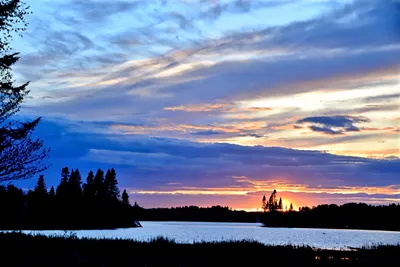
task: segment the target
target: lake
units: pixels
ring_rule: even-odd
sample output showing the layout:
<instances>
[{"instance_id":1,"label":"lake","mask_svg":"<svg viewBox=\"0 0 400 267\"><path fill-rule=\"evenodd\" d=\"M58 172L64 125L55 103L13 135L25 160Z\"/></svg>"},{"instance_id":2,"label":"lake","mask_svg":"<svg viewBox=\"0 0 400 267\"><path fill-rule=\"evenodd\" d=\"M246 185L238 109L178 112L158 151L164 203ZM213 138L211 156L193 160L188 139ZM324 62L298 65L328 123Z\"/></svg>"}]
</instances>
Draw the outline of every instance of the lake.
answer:
<instances>
[{"instance_id":1,"label":"lake","mask_svg":"<svg viewBox=\"0 0 400 267\"><path fill-rule=\"evenodd\" d=\"M400 244L400 232L361 230L312 229L296 228L265 228L256 223L223 223L201 222L141 222L144 228L131 228L108 230L87 230L71 231L79 237L110 238L118 238L142 240L146 241L152 238L160 236L171 238L180 243L192 243L196 241L212 241L235 240L255 240L265 244L278 245L284 244L303 245L307 245L318 248L337 249L344 249L350 247L359 247L367 245L380 244ZM32 233L50 235L63 235L64 231L23 231L26 233Z\"/></svg>"}]
</instances>

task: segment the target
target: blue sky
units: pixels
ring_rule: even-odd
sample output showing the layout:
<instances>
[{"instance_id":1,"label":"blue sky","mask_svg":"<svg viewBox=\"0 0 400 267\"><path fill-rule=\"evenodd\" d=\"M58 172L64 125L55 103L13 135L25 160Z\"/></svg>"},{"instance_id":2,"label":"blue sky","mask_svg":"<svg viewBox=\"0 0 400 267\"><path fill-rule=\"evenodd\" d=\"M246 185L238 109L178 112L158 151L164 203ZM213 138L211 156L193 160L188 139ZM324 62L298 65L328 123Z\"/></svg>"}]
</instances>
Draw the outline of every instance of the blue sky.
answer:
<instances>
[{"instance_id":1,"label":"blue sky","mask_svg":"<svg viewBox=\"0 0 400 267\"><path fill-rule=\"evenodd\" d=\"M297 206L321 203L359 201L384 204L400 201L399 98L400 37L399 2L390 0L331 1L325 0L206 1L27 1L33 13L28 17L29 27L22 37L16 37L12 46L22 55L13 72L18 82L30 81L31 93L20 113L24 117L43 116L42 122L36 133L53 149L48 161L53 165L45 174L49 185L59 183L59 169L65 165L87 172L91 169L114 167L117 171L121 187L126 188L132 199L147 207L220 204L244 209L258 208L261 195L275 189ZM24 187L32 187L36 179L21 182Z\"/></svg>"}]
</instances>

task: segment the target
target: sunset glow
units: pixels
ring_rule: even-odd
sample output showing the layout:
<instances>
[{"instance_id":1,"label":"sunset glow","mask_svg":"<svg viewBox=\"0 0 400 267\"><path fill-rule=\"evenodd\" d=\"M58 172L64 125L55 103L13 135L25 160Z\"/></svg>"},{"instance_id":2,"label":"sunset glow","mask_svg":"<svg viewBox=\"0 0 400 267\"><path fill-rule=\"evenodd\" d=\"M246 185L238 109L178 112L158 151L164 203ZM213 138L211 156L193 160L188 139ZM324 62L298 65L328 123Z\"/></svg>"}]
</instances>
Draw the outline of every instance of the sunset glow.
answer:
<instances>
[{"instance_id":1,"label":"sunset glow","mask_svg":"<svg viewBox=\"0 0 400 267\"><path fill-rule=\"evenodd\" d=\"M72 168L79 168L85 177L89 170L116 168L120 188L127 190L132 200L145 207L200 206L222 205L236 209L257 210L261 208L261 198L276 189L285 207L293 203L294 209L326 203L363 202L373 204L400 203L400 52L398 28L399 2L378 0L300 1L87 1L42 0L29 2L34 15L27 17L29 26L23 37L16 36L12 46L21 56L13 71L17 83L29 82L30 98L25 101L18 116L23 119L41 116L42 120L35 133L52 149L48 162L52 166L44 173L49 185L55 185L60 179L59 170L66 164ZM22 188L33 188L35 180L18 181Z\"/></svg>"}]
</instances>

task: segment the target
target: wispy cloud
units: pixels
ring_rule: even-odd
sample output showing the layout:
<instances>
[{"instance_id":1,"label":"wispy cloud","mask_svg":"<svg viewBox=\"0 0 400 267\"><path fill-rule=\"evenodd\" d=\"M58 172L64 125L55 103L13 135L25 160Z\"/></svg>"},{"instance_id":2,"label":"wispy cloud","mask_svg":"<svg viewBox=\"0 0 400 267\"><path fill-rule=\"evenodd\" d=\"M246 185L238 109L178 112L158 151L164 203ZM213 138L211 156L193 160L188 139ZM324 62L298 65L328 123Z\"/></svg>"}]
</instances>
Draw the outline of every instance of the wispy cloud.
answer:
<instances>
[{"instance_id":1,"label":"wispy cloud","mask_svg":"<svg viewBox=\"0 0 400 267\"><path fill-rule=\"evenodd\" d=\"M114 1L63 1L32 2L33 15L29 17L30 26L23 39L16 38L15 49L21 52L21 59L15 69L17 81L31 80L32 97L23 106L22 113L27 116L44 116L49 121L60 121L61 126L44 122L46 141L54 147L53 159L61 162L67 160L86 167L118 165L124 177L122 181L136 192L168 192L174 182L182 185L172 189L179 193L207 189L236 191L239 186L251 191L260 186L260 179L267 181L280 179L292 188L315 189L319 184L325 188L324 194L334 194L326 188L333 186L338 190L351 190L338 187L386 187L398 184L398 168L394 167L398 156L398 123L400 47L398 16L399 4L395 1L365 0L332 2L328 1ZM345 155L357 155L363 158L330 155L322 151ZM130 182L131 173L135 173L135 182ZM240 181L232 176L248 177ZM370 159L378 157L386 160Z\"/></svg>"}]
</instances>

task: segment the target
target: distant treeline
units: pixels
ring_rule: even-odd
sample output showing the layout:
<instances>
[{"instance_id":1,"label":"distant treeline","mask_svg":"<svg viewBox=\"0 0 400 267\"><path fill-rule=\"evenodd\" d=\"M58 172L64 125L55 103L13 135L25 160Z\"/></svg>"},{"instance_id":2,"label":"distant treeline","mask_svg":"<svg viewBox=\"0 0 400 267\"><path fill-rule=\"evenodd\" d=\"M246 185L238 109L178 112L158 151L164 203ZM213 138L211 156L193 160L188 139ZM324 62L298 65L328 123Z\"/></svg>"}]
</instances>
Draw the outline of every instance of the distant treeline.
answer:
<instances>
[{"instance_id":1,"label":"distant treeline","mask_svg":"<svg viewBox=\"0 0 400 267\"><path fill-rule=\"evenodd\" d=\"M171 208L160 208L144 209L136 205L134 209L137 217L140 221L192 221L215 222L246 222L244 223L260 222L269 227L287 227L310 228L362 229L389 230L400 230L400 221L396 218L400 218L400 205L393 204L386 206L378 206L368 205L364 203L348 203L340 206L334 204L326 205L319 205L315 207L301 207L299 211L291 210L276 210L261 212L249 212L237 210L233 210L229 207L215 206L205 208L194 206L190 206Z\"/></svg>"},{"instance_id":2,"label":"distant treeline","mask_svg":"<svg viewBox=\"0 0 400 267\"><path fill-rule=\"evenodd\" d=\"M196 206L184 206L186 207L166 208L159 208L145 209L137 207L135 208L135 212L140 220L147 221L190 221L213 222L256 222L257 218L263 213L251 213L244 211L238 211L230 209L229 207L215 206L205 208Z\"/></svg>"},{"instance_id":3,"label":"distant treeline","mask_svg":"<svg viewBox=\"0 0 400 267\"><path fill-rule=\"evenodd\" d=\"M389 230L400 231L400 205L392 204L385 206L378 206L368 205L364 203L348 203L340 206L334 204L326 205L321 205L311 208L307 207L303 207L298 211L278 212L280 211L265 212L262 217L262 222L265 226L272 227L288 227L311 228L325 228L348 229L362 229L385 230Z\"/></svg>"},{"instance_id":4,"label":"distant treeline","mask_svg":"<svg viewBox=\"0 0 400 267\"><path fill-rule=\"evenodd\" d=\"M51 187L48 191L43 174L39 177L36 187L32 190L25 192L11 184L7 186L0 186L0 229L90 229L103 228L134 227L134 209L129 203L129 197L125 190L120 198L115 169L110 169L105 173L100 169L94 174L91 170L87 176L86 181L82 186L82 178L79 170L75 170L69 171L68 167L64 167L61 172L61 180L57 188Z\"/></svg>"},{"instance_id":5,"label":"distant treeline","mask_svg":"<svg viewBox=\"0 0 400 267\"><path fill-rule=\"evenodd\" d=\"M311 208L307 207L302 207L297 211L293 211L292 203L287 211L282 210L282 199L277 197L277 192L275 189L267 201L265 195L262 199L262 206L264 210L261 221L266 227L288 227L311 228L326 228L349 229L363 229L386 230L391 230L400 231L400 205L392 204L385 206L378 206L368 205L364 203L349 203L339 206L334 204L326 205L320 205Z\"/></svg>"}]
</instances>

